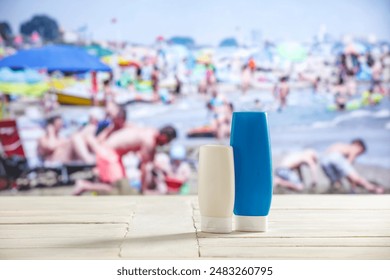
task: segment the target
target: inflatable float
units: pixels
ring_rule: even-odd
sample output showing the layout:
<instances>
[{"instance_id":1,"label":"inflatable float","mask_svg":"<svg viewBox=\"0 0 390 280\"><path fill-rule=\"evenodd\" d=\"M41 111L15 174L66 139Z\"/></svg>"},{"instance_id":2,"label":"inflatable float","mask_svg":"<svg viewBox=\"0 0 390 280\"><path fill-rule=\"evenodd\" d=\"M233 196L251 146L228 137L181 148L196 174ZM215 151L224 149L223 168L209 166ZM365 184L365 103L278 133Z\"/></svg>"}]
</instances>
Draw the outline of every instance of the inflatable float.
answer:
<instances>
[{"instance_id":1,"label":"inflatable float","mask_svg":"<svg viewBox=\"0 0 390 280\"><path fill-rule=\"evenodd\" d=\"M190 138L215 138L216 136L214 130L210 127L212 126L205 125L207 126L203 126L195 128L191 130L187 133L187 137Z\"/></svg>"},{"instance_id":2,"label":"inflatable float","mask_svg":"<svg viewBox=\"0 0 390 280\"><path fill-rule=\"evenodd\" d=\"M337 104L332 104L327 107L328 110L331 111L343 110L350 111L359 109L365 106L375 105L379 104L382 100L384 96L380 93L370 93L369 91L365 91L364 93L363 91L362 97L363 98L359 99L352 100L346 103L344 109L339 108Z\"/></svg>"}]
</instances>

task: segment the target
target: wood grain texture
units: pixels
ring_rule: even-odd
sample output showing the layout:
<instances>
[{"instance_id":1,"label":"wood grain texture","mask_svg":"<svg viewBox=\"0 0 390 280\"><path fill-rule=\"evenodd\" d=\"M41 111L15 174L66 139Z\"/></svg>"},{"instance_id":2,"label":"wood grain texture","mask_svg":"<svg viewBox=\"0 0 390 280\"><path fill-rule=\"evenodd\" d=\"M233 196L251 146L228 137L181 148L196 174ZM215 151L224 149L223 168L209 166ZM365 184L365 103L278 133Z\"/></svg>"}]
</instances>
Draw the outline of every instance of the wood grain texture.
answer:
<instances>
[{"instance_id":1,"label":"wood grain texture","mask_svg":"<svg viewBox=\"0 0 390 280\"><path fill-rule=\"evenodd\" d=\"M214 234L200 232L200 214L197 198L193 196L135 197L131 196L77 197L0 197L0 259L167 259L232 258L280 259L390 259L390 195L278 195L273 198L272 207L269 217L269 231L264 233L255 233L233 232L229 234Z\"/></svg>"}]
</instances>

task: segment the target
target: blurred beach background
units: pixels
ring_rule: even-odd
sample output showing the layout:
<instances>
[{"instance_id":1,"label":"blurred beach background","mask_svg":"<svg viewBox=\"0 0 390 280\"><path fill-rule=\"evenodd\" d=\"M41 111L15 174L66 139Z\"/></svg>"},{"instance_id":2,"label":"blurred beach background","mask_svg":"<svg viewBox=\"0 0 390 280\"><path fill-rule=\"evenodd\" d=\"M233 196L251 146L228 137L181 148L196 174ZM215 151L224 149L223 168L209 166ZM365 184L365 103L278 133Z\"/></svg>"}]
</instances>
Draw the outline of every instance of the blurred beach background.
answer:
<instances>
[{"instance_id":1,"label":"blurred beach background","mask_svg":"<svg viewBox=\"0 0 390 280\"><path fill-rule=\"evenodd\" d=\"M185 1L173 0L119 1L54 1L2 0L0 4L0 195L72 195L78 180L97 182L102 180L95 162L78 160L48 161L39 153L38 142L47 132L47 120L56 116L61 116L63 126L57 136L69 140L94 119L100 125L110 126L109 104L126 109L126 122L139 126L158 129L167 125L175 127L177 136L172 142L157 148L151 159L154 194L195 194L197 190L197 161L199 145L211 143L229 144L229 131L224 128L231 122L231 111L264 111L268 113L274 170L282 165L285 157L309 149L314 150L319 160L331 145L359 139L364 141L367 150L352 163L358 174L374 184L384 186L384 193L390 193L390 3L386 0L274 1ZM303 191L274 185L274 193L346 193L369 193L365 188L352 188L345 179L341 188L333 188L318 160L318 185L309 187L310 173L306 165L302 164ZM126 194L143 193L142 162L136 148L122 157L127 184L111 188L109 194ZM99 191L91 190L84 194L102 195Z\"/></svg>"}]
</instances>

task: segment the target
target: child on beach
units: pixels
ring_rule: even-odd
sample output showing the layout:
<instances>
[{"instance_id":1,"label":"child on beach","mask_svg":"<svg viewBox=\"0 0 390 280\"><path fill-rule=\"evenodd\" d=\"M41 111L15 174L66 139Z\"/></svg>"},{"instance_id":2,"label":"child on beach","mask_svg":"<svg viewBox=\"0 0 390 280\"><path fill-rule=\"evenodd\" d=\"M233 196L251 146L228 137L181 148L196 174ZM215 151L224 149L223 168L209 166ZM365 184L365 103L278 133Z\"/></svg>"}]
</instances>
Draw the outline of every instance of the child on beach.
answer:
<instances>
[{"instance_id":1,"label":"child on beach","mask_svg":"<svg viewBox=\"0 0 390 280\"><path fill-rule=\"evenodd\" d=\"M315 187L317 185L318 181L317 167L318 157L316 151L311 149L307 149L302 152L290 154L283 159L281 165L275 169L275 184L283 187L298 191L302 191L304 188L304 182L302 174L301 169L305 165L309 167L312 179L311 187Z\"/></svg>"},{"instance_id":2,"label":"child on beach","mask_svg":"<svg viewBox=\"0 0 390 280\"><path fill-rule=\"evenodd\" d=\"M354 168L352 165L357 157L363 154L366 150L366 145L362 139L353 139L350 144L344 143L335 143L328 148L326 154L320 159L321 166L324 172L330 181L332 186L338 188L341 186L341 181L344 177L349 181L353 192L356 186L361 186L371 192L379 194L384 192L383 187L375 185L371 183L360 175Z\"/></svg>"}]
</instances>

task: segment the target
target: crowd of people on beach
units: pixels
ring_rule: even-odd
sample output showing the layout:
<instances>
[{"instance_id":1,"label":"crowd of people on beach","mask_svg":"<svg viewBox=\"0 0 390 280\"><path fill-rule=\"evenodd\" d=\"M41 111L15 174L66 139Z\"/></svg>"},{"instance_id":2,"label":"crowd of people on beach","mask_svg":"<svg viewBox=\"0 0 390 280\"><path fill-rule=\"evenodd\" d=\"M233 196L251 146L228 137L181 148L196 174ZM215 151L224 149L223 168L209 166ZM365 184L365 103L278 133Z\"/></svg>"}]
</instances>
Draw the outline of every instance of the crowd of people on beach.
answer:
<instances>
[{"instance_id":1,"label":"crowd of people on beach","mask_svg":"<svg viewBox=\"0 0 390 280\"><path fill-rule=\"evenodd\" d=\"M324 71L316 69L300 71L295 63L284 69L264 67L253 55L237 59L232 55L228 59L226 69L222 69L212 54L196 58L190 53L184 58L176 59L173 65L162 49L157 49L155 55L148 54L137 60L128 60L125 67L116 65L111 72L99 81L103 100L97 100L97 94L92 95L92 103L95 107L89 110L88 122L68 137L60 137L63 126L63 119L59 113L60 105L55 99L50 91L41 101L47 119L44 134L38 141L38 154L40 159L47 164L53 163L66 164L74 162L94 166L95 181L78 180L72 194L79 195L87 191L105 192L109 193L116 187L129 189L131 184L122 159L128 154L134 154L138 162L136 168L139 173L139 192L144 194L153 193L167 194L174 185L185 189L193 171L186 160L187 149L183 146L171 145L172 153L161 153L158 147L168 145L179 135L174 127L169 125L159 129L152 127L144 127L128 120L126 111L135 103L151 103L150 111L155 103L168 106L190 95L203 102L205 107L206 117L203 126L187 127L187 138L215 138L213 141L225 143L229 137L233 112L242 108L241 98L249 100L253 96L252 110L275 112L288 115L291 93L298 88L312 88L313 96L327 97L331 102L325 109L329 111L346 111L376 106L389 96L390 66L390 50L374 55L370 51L360 52L346 44L346 48L336 56L334 62L324 61L321 66ZM352 166L354 160L368 148L362 139L355 139L350 144L340 143L336 140L322 155L313 150L305 150L301 152L288 154L275 171L275 185L302 192L306 184L300 167L307 165L310 170L312 181L311 186L318 185L318 171L322 170L332 187L338 189L345 178L350 182L352 192L356 186L362 186L368 191L382 194L383 188L362 177ZM239 78L237 83L223 81L221 73L227 69ZM124 103L118 102L118 97L124 92L128 96L135 95ZM273 98L272 104L263 101L263 91ZM225 84L234 85L234 89L224 90ZM229 96L230 91L241 92L238 96ZM6 95L9 104L14 99ZM360 79L362 75L367 75L362 83ZM168 83L169 77L174 78Z\"/></svg>"}]
</instances>

